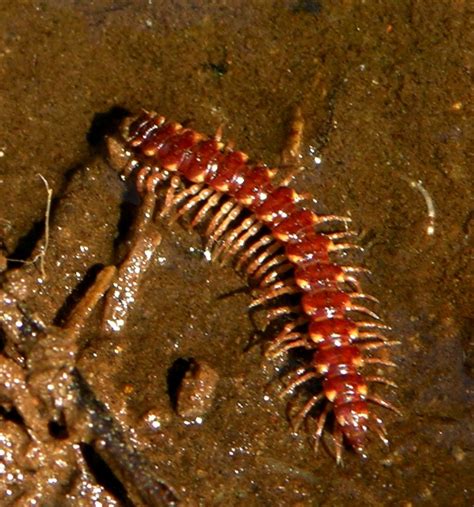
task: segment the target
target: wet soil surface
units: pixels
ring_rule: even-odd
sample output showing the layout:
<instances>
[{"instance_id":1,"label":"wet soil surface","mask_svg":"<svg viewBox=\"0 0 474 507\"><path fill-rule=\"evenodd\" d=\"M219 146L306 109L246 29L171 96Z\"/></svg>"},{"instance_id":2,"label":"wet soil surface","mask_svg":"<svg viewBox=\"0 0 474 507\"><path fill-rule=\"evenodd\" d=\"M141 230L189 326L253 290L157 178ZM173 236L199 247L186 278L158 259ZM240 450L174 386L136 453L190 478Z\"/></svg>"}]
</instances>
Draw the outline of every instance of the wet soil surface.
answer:
<instances>
[{"instance_id":1,"label":"wet soil surface","mask_svg":"<svg viewBox=\"0 0 474 507\"><path fill-rule=\"evenodd\" d=\"M2 333L0 412L0 504L91 505L170 504L176 494L184 505L472 505L474 352L472 311L474 204L472 145L472 39L467 2L334 2L289 0L282 2L160 2L100 1L0 2L0 241L4 291L11 296L1 301ZM374 273L366 287L382 301L380 312L402 344L394 353L398 367L391 376L401 388L383 395L401 407L404 416L386 415L391 448L387 449L372 441L366 461L347 451L340 467L324 448L315 457L308 433L290 431L284 401L278 398L287 363L263 359L261 344L251 339L258 329L247 308L251 295L244 281L229 267L206 261L199 236L178 225L158 224L163 238L122 333L101 333L101 297L79 325L77 308L102 266L117 264L138 202L102 157L99 147L109 111L152 109L210 134L223 124L226 135L255 158L276 165L294 106L299 105L305 120L303 159L306 170L295 179L295 186L314 195L316 210L351 216L366 252L363 263ZM36 258L41 250L47 196L42 174L53 191L48 254L31 264L4 260ZM52 406L47 385L61 393L62 407ZM52 426L46 423L60 413L64 419Z\"/></svg>"}]
</instances>

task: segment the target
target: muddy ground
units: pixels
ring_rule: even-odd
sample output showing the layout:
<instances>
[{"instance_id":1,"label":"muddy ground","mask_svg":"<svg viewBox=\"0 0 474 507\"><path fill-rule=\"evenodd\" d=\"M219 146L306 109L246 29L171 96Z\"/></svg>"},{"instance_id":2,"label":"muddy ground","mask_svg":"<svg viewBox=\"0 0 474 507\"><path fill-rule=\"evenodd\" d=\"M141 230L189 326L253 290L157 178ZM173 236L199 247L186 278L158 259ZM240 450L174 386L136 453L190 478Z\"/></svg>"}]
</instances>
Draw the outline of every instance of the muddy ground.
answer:
<instances>
[{"instance_id":1,"label":"muddy ground","mask_svg":"<svg viewBox=\"0 0 474 507\"><path fill-rule=\"evenodd\" d=\"M75 367L65 373L79 385L85 412L115 421L99 428L87 442L54 426L36 445L40 460L24 461L33 431L17 396L8 391L8 375L27 371L13 368L8 332L3 337L0 478L0 504L89 505L164 504L172 498L144 483L159 477L185 505L458 505L472 505L473 434L472 247L474 226L472 156L472 31L469 27L469 2L375 1L215 1L211 2L175 1L0 1L0 241L4 258L25 260L35 255L33 246L43 233L46 202L45 178L54 194L45 281L38 283L41 265L8 262L2 286L17 298L30 326L18 339L53 335L101 266L118 263L120 244L138 202L124 196L125 187L100 154L100 141L111 111L153 109L210 134L222 124L225 134L253 157L277 165L294 106L300 105L305 121L303 152L304 171L294 185L314 195L318 211L351 215L366 251L364 263L374 273L365 286L382 301L380 312L402 344L393 354L399 368L384 373L399 384L397 392L384 390L384 396L402 408L403 417L384 413L390 437L389 450L373 440L367 461L347 451L340 467L324 448L315 457L307 432L292 433L278 391L286 364L263 359L261 343L248 347L256 328L247 308L251 296L244 282L232 269L205 260L198 235L175 225L159 224L163 239L156 258L146 276L124 332L105 336L100 333L101 300L81 332L79 351L74 348ZM213 404L198 421L179 417L172 402L177 383L192 361L207 364L219 376ZM55 469L61 454L68 477ZM113 447L103 454L97 435ZM2 321L18 316L3 307ZM27 354L31 343L20 343L21 352ZM142 466L127 467L138 455ZM124 439L126 451L113 453ZM26 403L36 403L34 392Z\"/></svg>"}]
</instances>

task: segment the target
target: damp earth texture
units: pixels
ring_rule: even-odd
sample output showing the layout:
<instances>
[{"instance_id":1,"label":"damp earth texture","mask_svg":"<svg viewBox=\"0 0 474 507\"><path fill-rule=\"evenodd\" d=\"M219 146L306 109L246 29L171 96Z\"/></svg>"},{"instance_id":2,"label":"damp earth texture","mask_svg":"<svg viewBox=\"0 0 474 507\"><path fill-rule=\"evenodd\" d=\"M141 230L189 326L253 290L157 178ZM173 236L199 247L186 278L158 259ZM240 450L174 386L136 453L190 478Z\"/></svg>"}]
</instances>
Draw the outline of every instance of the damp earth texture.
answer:
<instances>
[{"instance_id":1,"label":"damp earth texture","mask_svg":"<svg viewBox=\"0 0 474 507\"><path fill-rule=\"evenodd\" d=\"M44 1L0 2L0 277L0 505L167 505L423 505L472 505L474 359L472 299L473 278L472 255L474 226L470 104L472 56L467 2L328 2L322 1L240 2L121 2L98 0L86 3ZM382 409L389 440L387 448L376 435L367 442L365 459L345 447L340 465L335 462L330 417L316 455L312 447L318 406L298 431L293 431L289 419L307 400L313 386L297 390L291 399L280 397L291 376L308 358L299 350L271 359L264 357L269 343L265 315L248 309L255 291L231 265L211 262L198 232L184 223L154 220L152 231L140 195L109 164L103 143L128 113L142 109L157 111L199 132L220 133L255 160L289 173L291 164L282 163L282 150L291 136L295 107L304 122L296 163L305 168L295 174L291 186L312 198L310 205L317 213L350 216L364 254L356 260L372 272L362 285L382 303L376 308L390 328L388 338L401 343L389 352L397 368L374 370L399 385L396 390L381 386L377 393L401 410L401 416Z\"/></svg>"}]
</instances>

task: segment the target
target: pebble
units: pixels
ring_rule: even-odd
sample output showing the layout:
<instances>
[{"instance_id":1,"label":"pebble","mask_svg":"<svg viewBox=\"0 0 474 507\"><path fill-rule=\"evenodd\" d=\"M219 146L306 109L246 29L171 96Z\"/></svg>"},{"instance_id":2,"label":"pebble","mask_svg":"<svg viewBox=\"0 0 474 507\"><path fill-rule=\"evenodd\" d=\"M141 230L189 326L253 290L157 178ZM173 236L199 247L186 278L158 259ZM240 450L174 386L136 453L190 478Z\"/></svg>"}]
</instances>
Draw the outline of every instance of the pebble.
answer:
<instances>
[{"instance_id":1,"label":"pebble","mask_svg":"<svg viewBox=\"0 0 474 507\"><path fill-rule=\"evenodd\" d=\"M178 389L176 410L179 416L186 419L195 419L204 415L209 411L212 406L219 377L218 373L207 362L193 360L189 369L184 376Z\"/></svg>"}]
</instances>

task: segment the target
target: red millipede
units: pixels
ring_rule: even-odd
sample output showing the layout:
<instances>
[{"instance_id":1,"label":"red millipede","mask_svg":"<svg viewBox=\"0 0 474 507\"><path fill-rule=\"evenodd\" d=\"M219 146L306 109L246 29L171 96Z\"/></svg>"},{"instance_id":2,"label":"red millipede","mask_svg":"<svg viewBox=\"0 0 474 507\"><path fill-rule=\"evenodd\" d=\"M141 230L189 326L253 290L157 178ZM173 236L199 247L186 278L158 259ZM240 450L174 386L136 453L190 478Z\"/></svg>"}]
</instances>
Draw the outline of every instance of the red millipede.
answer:
<instances>
[{"instance_id":1,"label":"red millipede","mask_svg":"<svg viewBox=\"0 0 474 507\"><path fill-rule=\"evenodd\" d=\"M213 258L234 259L236 267L257 284L261 292L250 306L267 306L271 300L281 302L268 310L268 319L287 318L266 352L269 357L279 356L293 349L304 348L313 353L307 367L298 369L282 394L286 395L312 379L319 378L322 385L321 392L311 396L294 419L296 429L320 401L322 405L314 434L316 451L329 415L332 410L337 462L340 462L344 443L365 457L367 431L372 428L386 444L386 431L382 420L369 409L369 404L379 405L399 413L397 408L369 391L369 383L383 383L395 387L394 383L382 376L364 376L360 370L367 364L394 366L393 362L367 352L395 344L382 334L385 327L377 315L363 304L364 300L376 300L363 292L358 277L366 269L337 262L338 253L358 247L347 240L352 234L347 229L348 218L332 215L321 215L297 205L303 198L291 187L271 184L276 171L263 164L250 163L247 155L224 144L219 135L208 137L152 112L143 111L138 115L125 119L118 134L108 139L109 161L124 178L133 178L139 194L154 193L165 184L166 191L161 216L167 216L174 210L173 219L191 215L190 225L201 229ZM283 298L296 298L296 304L288 304Z\"/></svg>"}]
</instances>

